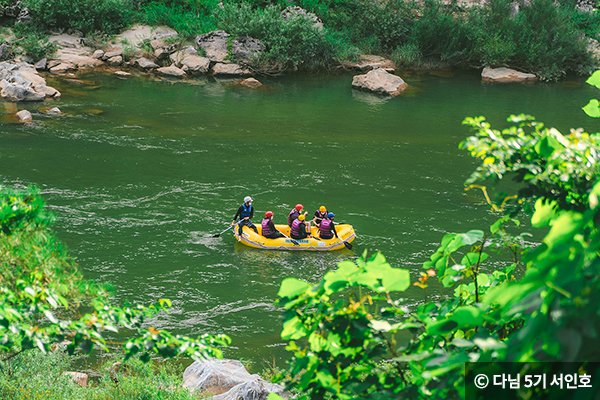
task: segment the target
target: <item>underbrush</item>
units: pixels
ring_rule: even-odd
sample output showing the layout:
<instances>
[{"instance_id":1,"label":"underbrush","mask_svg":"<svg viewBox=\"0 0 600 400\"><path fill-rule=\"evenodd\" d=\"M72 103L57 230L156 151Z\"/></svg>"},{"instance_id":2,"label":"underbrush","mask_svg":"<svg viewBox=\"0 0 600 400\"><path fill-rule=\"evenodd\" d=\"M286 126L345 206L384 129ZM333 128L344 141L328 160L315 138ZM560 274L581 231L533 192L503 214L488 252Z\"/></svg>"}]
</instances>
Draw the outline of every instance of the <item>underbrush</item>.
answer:
<instances>
[{"instance_id":1,"label":"underbrush","mask_svg":"<svg viewBox=\"0 0 600 400\"><path fill-rule=\"evenodd\" d=\"M215 20L213 13L215 7L208 4L204 7L193 10L187 9L180 5L169 6L162 3L150 3L142 7L141 11L138 17L140 22L151 25L165 25L174 29L183 37L187 39L191 39L200 34L216 29Z\"/></svg>"},{"instance_id":2,"label":"underbrush","mask_svg":"<svg viewBox=\"0 0 600 400\"><path fill-rule=\"evenodd\" d=\"M183 370L171 362L145 364L139 360L122 361L112 357L93 374L98 376L88 383L88 387L84 388L74 383L64 372L73 370L76 359L60 351L45 355L37 350L30 350L19 354L12 359L3 361L0 371L0 398L15 400L37 399L44 400L62 400L66 399L89 400L145 400L150 399L173 400L194 400L198 399L181 386Z\"/></svg>"}]
</instances>

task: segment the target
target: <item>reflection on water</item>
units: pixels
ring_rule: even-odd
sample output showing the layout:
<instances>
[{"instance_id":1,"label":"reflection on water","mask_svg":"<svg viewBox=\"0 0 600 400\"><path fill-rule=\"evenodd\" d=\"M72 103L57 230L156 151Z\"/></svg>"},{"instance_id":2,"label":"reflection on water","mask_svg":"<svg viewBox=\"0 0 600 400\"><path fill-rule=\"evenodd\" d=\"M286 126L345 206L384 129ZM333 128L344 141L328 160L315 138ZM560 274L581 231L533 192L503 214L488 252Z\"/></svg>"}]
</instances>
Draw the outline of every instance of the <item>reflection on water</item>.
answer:
<instances>
[{"instance_id":1,"label":"reflection on water","mask_svg":"<svg viewBox=\"0 0 600 400\"><path fill-rule=\"evenodd\" d=\"M260 360L274 356L278 361L286 357L279 334L282 327L275 302L280 282L288 276L315 282L340 261L358 256L365 250L382 251L393 266L408 268L414 280L445 233L485 228L493 219L476 192L465 193L462 185L475 163L456 146L468 133L460 123L465 116L485 115L501 127L509 113L527 112L560 129L592 124L579 110L585 99L597 96L588 85L574 84L482 85L477 74L411 74L401 75L412 88L406 95L392 99L350 89L351 75L317 75L260 79L270 90L253 90L206 77L186 83L145 77L127 80L93 74L76 78L82 82L50 81L64 96L50 104L17 104L34 114L34 124L17 124L13 119L16 103L0 102L0 183L11 185L39 184L52 210L58 215L56 233L71 248L87 277L114 285L116 301L152 302L164 297L173 300L173 312L156 317L151 324L189 335L222 332L230 334L235 341L226 356ZM336 220L353 224L357 234L353 251L319 252L264 251L237 244L230 230L218 238L211 238L228 227L244 195L254 197L258 224L267 209L275 213L275 223L285 223L289 210L300 201L311 214L322 204L336 213ZM423 290L411 287L404 296L409 305L424 301ZM49 116L39 108L57 105L65 115ZM429 296L443 296L441 287L429 286Z\"/></svg>"}]
</instances>

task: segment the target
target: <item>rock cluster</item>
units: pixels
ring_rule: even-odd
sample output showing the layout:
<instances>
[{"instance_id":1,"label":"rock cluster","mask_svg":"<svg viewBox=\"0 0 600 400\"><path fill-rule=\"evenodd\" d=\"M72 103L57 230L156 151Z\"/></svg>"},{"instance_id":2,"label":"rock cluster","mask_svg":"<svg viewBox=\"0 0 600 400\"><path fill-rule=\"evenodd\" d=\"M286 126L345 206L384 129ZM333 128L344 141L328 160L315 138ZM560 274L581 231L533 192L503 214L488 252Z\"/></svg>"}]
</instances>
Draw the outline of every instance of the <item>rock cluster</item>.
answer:
<instances>
[{"instance_id":1,"label":"rock cluster","mask_svg":"<svg viewBox=\"0 0 600 400\"><path fill-rule=\"evenodd\" d=\"M60 97L60 92L53 88L46 85L46 80L40 76L34 66L26 63L0 62L0 96L11 101L41 101L47 98L56 98Z\"/></svg>"},{"instance_id":2,"label":"rock cluster","mask_svg":"<svg viewBox=\"0 0 600 400\"><path fill-rule=\"evenodd\" d=\"M289 395L282 386L270 383L263 380L256 374L249 374L240 361L224 359L220 360L212 359L201 361L196 361L186 369L183 375L183 386L189 389L190 392L205 395L212 395L212 400L266 400L269 393L273 392L287 399Z\"/></svg>"}]
</instances>

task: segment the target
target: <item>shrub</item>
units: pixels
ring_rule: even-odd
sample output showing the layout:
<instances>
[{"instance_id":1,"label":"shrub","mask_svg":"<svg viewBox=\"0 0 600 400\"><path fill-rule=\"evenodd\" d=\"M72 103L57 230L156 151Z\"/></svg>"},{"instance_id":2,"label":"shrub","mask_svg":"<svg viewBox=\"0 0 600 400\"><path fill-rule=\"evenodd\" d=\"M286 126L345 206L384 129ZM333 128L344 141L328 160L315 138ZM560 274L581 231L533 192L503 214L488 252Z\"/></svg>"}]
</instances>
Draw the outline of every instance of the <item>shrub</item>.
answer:
<instances>
[{"instance_id":1,"label":"shrub","mask_svg":"<svg viewBox=\"0 0 600 400\"><path fill-rule=\"evenodd\" d=\"M98 30L107 33L114 33L119 31L128 24L133 16L131 3L127 0L26 0L26 3L35 19L36 23L46 28L76 29L86 33Z\"/></svg>"},{"instance_id":2,"label":"shrub","mask_svg":"<svg viewBox=\"0 0 600 400\"><path fill-rule=\"evenodd\" d=\"M216 5L215 1L203 2L201 7L191 10L179 5L174 5L170 6L162 3L151 3L146 5L142 9L140 18L142 22L152 25L166 25L171 27L176 30L179 34L185 38L192 38L200 34L208 32L216 28L213 12Z\"/></svg>"},{"instance_id":3,"label":"shrub","mask_svg":"<svg viewBox=\"0 0 600 400\"><path fill-rule=\"evenodd\" d=\"M262 40L266 47L266 51L256 63L259 68L273 68L281 71L294 68L306 70L317 70L331 65L338 54L336 46L339 42L325 29L315 27L313 21L307 16L296 14L287 19L282 18L279 8L272 6L268 6L263 9L254 9L247 3L240 4L226 4L217 16L219 27L235 36L242 36L247 35Z\"/></svg>"},{"instance_id":4,"label":"shrub","mask_svg":"<svg viewBox=\"0 0 600 400\"><path fill-rule=\"evenodd\" d=\"M53 42L48 43L48 36L34 34L25 36L19 41L19 44L23 50L25 54L33 58L34 61L38 61L45 57L50 56L55 52L56 48L56 44Z\"/></svg>"}]
</instances>

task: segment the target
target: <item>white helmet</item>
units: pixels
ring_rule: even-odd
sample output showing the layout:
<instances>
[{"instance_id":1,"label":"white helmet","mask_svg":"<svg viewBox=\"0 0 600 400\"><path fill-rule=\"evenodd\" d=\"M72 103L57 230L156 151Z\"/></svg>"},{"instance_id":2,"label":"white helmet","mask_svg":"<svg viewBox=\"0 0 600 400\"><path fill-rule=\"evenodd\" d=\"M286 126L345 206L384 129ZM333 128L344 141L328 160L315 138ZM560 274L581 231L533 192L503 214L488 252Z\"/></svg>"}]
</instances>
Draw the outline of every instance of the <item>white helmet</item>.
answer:
<instances>
[{"instance_id":1,"label":"white helmet","mask_svg":"<svg viewBox=\"0 0 600 400\"><path fill-rule=\"evenodd\" d=\"M246 196L244 199L244 203L247 203L253 201L253 200L250 196Z\"/></svg>"}]
</instances>

